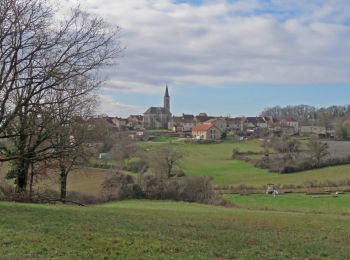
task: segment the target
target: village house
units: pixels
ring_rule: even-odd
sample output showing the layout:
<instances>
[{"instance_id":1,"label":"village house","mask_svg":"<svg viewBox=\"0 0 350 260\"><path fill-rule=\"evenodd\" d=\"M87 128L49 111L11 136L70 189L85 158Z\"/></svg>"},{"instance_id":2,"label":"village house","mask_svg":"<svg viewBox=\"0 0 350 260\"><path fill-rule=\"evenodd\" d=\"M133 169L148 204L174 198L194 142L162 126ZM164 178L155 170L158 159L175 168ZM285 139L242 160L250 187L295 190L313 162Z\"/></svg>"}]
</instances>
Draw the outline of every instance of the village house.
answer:
<instances>
[{"instance_id":1,"label":"village house","mask_svg":"<svg viewBox=\"0 0 350 260\"><path fill-rule=\"evenodd\" d=\"M117 117L113 117L115 118L111 118L111 120L115 126L117 128L121 130L125 130L127 127L128 120L126 119L121 118Z\"/></svg>"},{"instance_id":2,"label":"village house","mask_svg":"<svg viewBox=\"0 0 350 260\"><path fill-rule=\"evenodd\" d=\"M244 132L248 134L252 134L258 132L263 129L268 129L269 124L270 122L269 118L265 117L258 116L256 117L246 117L242 118L242 124L241 128L242 132Z\"/></svg>"},{"instance_id":3,"label":"village house","mask_svg":"<svg viewBox=\"0 0 350 260\"><path fill-rule=\"evenodd\" d=\"M169 129L175 132L185 133L187 132L191 132L193 128L194 128L196 124L194 115L186 114L182 114L182 116L173 116L171 122L169 122Z\"/></svg>"},{"instance_id":4,"label":"village house","mask_svg":"<svg viewBox=\"0 0 350 260\"><path fill-rule=\"evenodd\" d=\"M326 133L326 127L320 126L301 126L300 129L300 133L301 135L308 134L325 135Z\"/></svg>"},{"instance_id":5,"label":"village house","mask_svg":"<svg viewBox=\"0 0 350 260\"><path fill-rule=\"evenodd\" d=\"M299 122L296 120L292 118L288 118L286 119L282 119L280 123L280 124L282 128L287 130L287 129L294 134L300 133L299 132Z\"/></svg>"},{"instance_id":6,"label":"village house","mask_svg":"<svg viewBox=\"0 0 350 260\"><path fill-rule=\"evenodd\" d=\"M201 123L196 126L196 127L192 129L192 138L196 139L197 140L211 140L216 141L221 139L221 132L219 128L218 128L214 125L209 123L205 124L206 123Z\"/></svg>"},{"instance_id":7,"label":"village house","mask_svg":"<svg viewBox=\"0 0 350 260\"><path fill-rule=\"evenodd\" d=\"M130 115L127 119L127 126L129 129L138 130L142 129L143 127L143 116L141 115Z\"/></svg>"},{"instance_id":8,"label":"village house","mask_svg":"<svg viewBox=\"0 0 350 260\"><path fill-rule=\"evenodd\" d=\"M113 117L101 116L95 116L97 117L92 117L87 120L88 126L88 130L92 130L96 128L98 126L103 126L111 129L116 127L115 123L113 121Z\"/></svg>"},{"instance_id":9,"label":"village house","mask_svg":"<svg viewBox=\"0 0 350 260\"><path fill-rule=\"evenodd\" d=\"M278 136L282 135L282 128L279 122L271 122L273 123L269 123L268 128L269 132L270 132L276 135L280 135Z\"/></svg>"},{"instance_id":10,"label":"village house","mask_svg":"<svg viewBox=\"0 0 350 260\"><path fill-rule=\"evenodd\" d=\"M313 134L324 137L333 138L335 137L335 130L331 128L327 128L323 126L318 126L312 125L314 126L301 126L300 129L300 135L308 135Z\"/></svg>"},{"instance_id":11,"label":"village house","mask_svg":"<svg viewBox=\"0 0 350 260\"><path fill-rule=\"evenodd\" d=\"M227 130L235 132L237 132L241 131L242 120L243 119L239 117L231 118L227 117L229 118L226 118L226 124Z\"/></svg>"},{"instance_id":12,"label":"village house","mask_svg":"<svg viewBox=\"0 0 350 260\"><path fill-rule=\"evenodd\" d=\"M227 129L227 124L225 119L221 117L216 117L218 118L213 118L208 120L203 123L206 124L212 124L218 128L221 132L225 132Z\"/></svg>"},{"instance_id":13,"label":"village house","mask_svg":"<svg viewBox=\"0 0 350 260\"><path fill-rule=\"evenodd\" d=\"M202 113L198 114L195 118L196 125L197 124L202 123L209 120L210 119L215 118L210 116L209 116L205 113Z\"/></svg>"}]
</instances>

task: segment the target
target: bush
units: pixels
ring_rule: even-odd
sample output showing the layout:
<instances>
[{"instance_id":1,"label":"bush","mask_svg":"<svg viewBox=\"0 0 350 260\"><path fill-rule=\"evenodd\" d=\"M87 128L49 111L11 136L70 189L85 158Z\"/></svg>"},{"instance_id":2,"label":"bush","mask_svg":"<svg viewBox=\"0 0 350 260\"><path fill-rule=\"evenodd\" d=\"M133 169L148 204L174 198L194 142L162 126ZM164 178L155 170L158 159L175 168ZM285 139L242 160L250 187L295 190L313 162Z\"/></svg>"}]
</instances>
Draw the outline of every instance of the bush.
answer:
<instances>
[{"instance_id":1,"label":"bush","mask_svg":"<svg viewBox=\"0 0 350 260\"><path fill-rule=\"evenodd\" d=\"M104 201L137 198L142 198L143 194L141 189L138 184L135 184L132 176L124 174L118 170L114 175L104 181L102 185L101 191L101 195Z\"/></svg>"},{"instance_id":2,"label":"bush","mask_svg":"<svg viewBox=\"0 0 350 260\"><path fill-rule=\"evenodd\" d=\"M221 140L226 140L227 138L227 133L225 132L224 131L221 135Z\"/></svg>"},{"instance_id":3,"label":"bush","mask_svg":"<svg viewBox=\"0 0 350 260\"><path fill-rule=\"evenodd\" d=\"M185 171L184 171L180 169L181 170L176 170L174 171L174 175L177 177L185 177L186 175Z\"/></svg>"},{"instance_id":4,"label":"bush","mask_svg":"<svg viewBox=\"0 0 350 260\"><path fill-rule=\"evenodd\" d=\"M234 205L233 203L226 200L221 197L217 196L213 196L215 197L210 198L207 203L211 205L221 206L228 207L233 207Z\"/></svg>"},{"instance_id":5,"label":"bush","mask_svg":"<svg viewBox=\"0 0 350 260\"><path fill-rule=\"evenodd\" d=\"M126 166L125 165L124 169L131 172L138 173L147 171L147 170L149 166L147 162L143 160L138 159L135 159L127 161Z\"/></svg>"},{"instance_id":6,"label":"bush","mask_svg":"<svg viewBox=\"0 0 350 260\"><path fill-rule=\"evenodd\" d=\"M179 191L179 196L180 200L192 202L208 203L211 198L213 198L213 188L209 177L197 176L196 177L192 177L186 178L182 180L179 186L180 190Z\"/></svg>"},{"instance_id":7,"label":"bush","mask_svg":"<svg viewBox=\"0 0 350 260\"><path fill-rule=\"evenodd\" d=\"M8 200L8 198L12 196L15 192L15 188L14 187L9 185L5 183L0 185L0 200Z\"/></svg>"},{"instance_id":8,"label":"bush","mask_svg":"<svg viewBox=\"0 0 350 260\"><path fill-rule=\"evenodd\" d=\"M69 192L68 191L66 198L66 203L71 203L85 205L91 205L105 202L104 198L100 196L91 194L73 191Z\"/></svg>"},{"instance_id":9,"label":"bush","mask_svg":"<svg viewBox=\"0 0 350 260\"><path fill-rule=\"evenodd\" d=\"M238 159L238 158L240 155L240 151L236 148L235 147L232 151L231 159L233 160Z\"/></svg>"},{"instance_id":10,"label":"bush","mask_svg":"<svg viewBox=\"0 0 350 260\"><path fill-rule=\"evenodd\" d=\"M200 176L192 177L188 177L179 179L175 178L168 179L155 176L144 176L142 183L142 189L144 193L146 198L153 199L161 199L192 202L207 203L214 197L213 188L209 178Z\"/></svg>"}]
</instances>

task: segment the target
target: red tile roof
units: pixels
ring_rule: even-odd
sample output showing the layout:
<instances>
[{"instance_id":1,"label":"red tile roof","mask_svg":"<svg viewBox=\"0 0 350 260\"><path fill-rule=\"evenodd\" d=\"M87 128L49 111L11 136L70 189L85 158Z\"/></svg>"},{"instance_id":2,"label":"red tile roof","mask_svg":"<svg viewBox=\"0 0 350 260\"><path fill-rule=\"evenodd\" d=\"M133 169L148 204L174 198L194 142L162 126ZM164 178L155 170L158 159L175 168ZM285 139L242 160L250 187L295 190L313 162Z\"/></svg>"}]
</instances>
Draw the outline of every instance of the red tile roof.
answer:
<instances>
[{"instance_id":1,"label":"red tile roof","mask_svg":"<svg viewBox=\"0 0 350 260\"><path fill-rule=\"evenodd\" d=\"M192 131L208 131L210 128L215 127L213 124L209 124L208 123L204 124L198 124L194 129L193 127Z\"/></svg>"}]
</instances>

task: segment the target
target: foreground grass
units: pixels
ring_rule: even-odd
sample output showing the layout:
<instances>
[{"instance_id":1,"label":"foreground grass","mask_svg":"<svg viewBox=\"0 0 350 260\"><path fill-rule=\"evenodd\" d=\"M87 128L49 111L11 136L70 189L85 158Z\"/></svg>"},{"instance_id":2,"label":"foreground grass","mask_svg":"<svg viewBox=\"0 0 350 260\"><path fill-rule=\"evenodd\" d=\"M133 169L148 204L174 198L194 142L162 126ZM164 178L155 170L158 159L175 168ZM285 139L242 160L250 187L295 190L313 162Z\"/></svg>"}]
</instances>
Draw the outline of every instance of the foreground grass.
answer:
<instances>
[{"instance_id":1,"label":"foreground grass","mask_svg":"<svg viewBox=\"0 0 350 260\"><path fill-rule=\"evenodd\" d=\"M224 259L289 258L338 259L347 258L350 252L349 238L350 230L350 219L337 215L323 215L257 211L184 203L152 201L125 201L92 207L52 206L7 203L0 203L0 250L2 259L59 259L93 258L98 259L131 259L209 259L220 258Z\"/></svg>"},{"instance_id":2,"label":"foreground grass","mask_svg":"<svg viewBox=\"0 0 350 260\"><path fill-rule=\"evenodd\" d=\"M242 208L253 209L264 209L282 211L289 211L310 213L311 212L315 213L336 214L350 214L350 194L340 195L336 197L332 196L313 196L302 194L286 194L275 197L270 195L260 194L256 194L247 196L233 195L224 195L224 198L229 201L234 202L238 206Z\"/></svg>"}]
</instances>

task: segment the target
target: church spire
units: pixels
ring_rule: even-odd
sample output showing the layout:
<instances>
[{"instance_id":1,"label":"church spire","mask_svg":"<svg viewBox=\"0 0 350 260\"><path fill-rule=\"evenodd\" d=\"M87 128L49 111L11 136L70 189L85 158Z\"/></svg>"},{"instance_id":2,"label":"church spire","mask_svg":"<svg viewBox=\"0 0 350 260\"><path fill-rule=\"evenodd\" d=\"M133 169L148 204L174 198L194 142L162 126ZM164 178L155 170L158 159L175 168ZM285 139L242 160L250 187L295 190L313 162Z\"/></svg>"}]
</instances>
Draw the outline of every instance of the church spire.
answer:
<instances>
[{"instance_id":1,"label":"church spire","mask_svg":"<svg viewBox=\"0 0 350 260\"><path fill-rule=\"evenodd\" d=\"M168 85L166 85L165 97L169 97L168 89Z\"/></svg>"},{"instance_id":2,"label":"church spire","mask_svg":"<svg viewBox=\"0 0 350 260\"><path fill-rule=\"evenodd\" d=\"M166 87L164 99L164 109L166 109L169 113L170 111L170 98L167 84Z\"/></svg>"}]
</instances>

